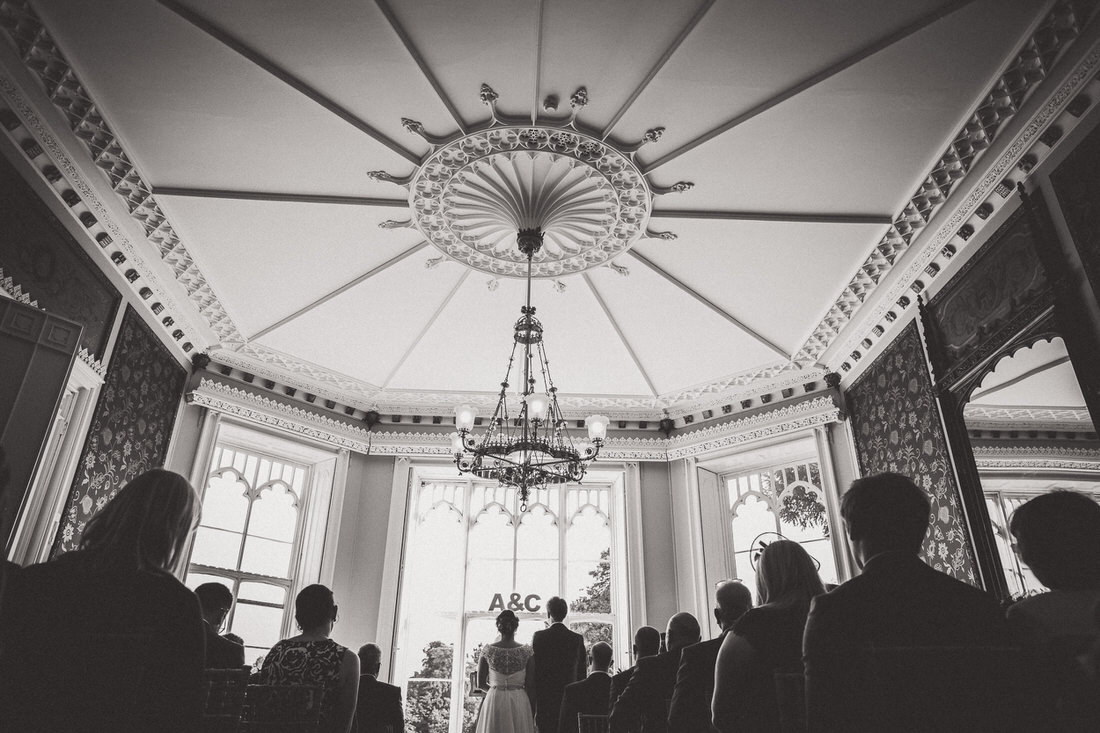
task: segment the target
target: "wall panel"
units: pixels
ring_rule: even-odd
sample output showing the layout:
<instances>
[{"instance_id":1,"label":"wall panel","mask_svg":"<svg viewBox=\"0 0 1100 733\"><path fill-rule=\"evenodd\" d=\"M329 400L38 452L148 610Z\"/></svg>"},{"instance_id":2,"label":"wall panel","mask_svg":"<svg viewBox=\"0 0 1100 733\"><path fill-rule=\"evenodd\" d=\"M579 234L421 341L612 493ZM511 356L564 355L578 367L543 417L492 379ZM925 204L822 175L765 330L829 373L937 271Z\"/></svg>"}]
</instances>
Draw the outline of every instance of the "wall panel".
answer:
<instances>
[{"instance_id":1,"label":"wall panel","mask_svg":"<svg viewBox=\"0 0 1100 733\"><path fill-rule=\"evenodd\" d=\"M978 582L973 550L961 504L959 489L952 467L948 446L925 358L921 337L915 322L907 326L846 393L861 475L883 472L896 472L912 478L928 495L931 501L930 530L926 536L922 554L929 566L976 586Z\"/></svg>"}]
</instances>

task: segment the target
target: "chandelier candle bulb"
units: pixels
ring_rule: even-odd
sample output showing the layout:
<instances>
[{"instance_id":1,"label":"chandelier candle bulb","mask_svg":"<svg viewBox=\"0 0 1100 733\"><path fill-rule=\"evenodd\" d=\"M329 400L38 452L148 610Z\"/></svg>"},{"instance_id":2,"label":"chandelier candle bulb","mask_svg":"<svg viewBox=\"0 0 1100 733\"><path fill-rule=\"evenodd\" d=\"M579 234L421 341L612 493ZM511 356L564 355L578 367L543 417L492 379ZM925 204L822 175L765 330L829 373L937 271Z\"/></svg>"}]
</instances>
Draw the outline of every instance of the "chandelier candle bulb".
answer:
<instances>
[{"instance_id":1,"label":"chandelier candle bulb","mask_svg":"<svg viewBox=\"0 0 1100 733\"><path fill-rule=\"evenodd\" d=\"M525 397L525 401L527 405L528 415L529 419L541 421L545 419L550 402L549 398L546 394L533 393Z\"/></svg>"},{"instance_id":2,"label":"chandelier candle bulb","mask_svg":"<svg viewBox=\"0 0 1100 733\"><path fill-rule=\"evenodd\" d=\"M469 405L463 405L456 408L455 412L456 420L456 426L459 431L468 431L473 428L476 417L476 410Z\"/></svg>"},{"instance_id":3,"label":"chandelier candle bulb","mask_svg":"<svg viewBox=\"0 0 1100 733\"><path fill-rule=\"evenodd\" d=\"M610 421L608 417L601 415L593 415L585 419L585 422L590 440L594 442L601 442L606 439L608 425Z\"/></svg>"}]
</instances>

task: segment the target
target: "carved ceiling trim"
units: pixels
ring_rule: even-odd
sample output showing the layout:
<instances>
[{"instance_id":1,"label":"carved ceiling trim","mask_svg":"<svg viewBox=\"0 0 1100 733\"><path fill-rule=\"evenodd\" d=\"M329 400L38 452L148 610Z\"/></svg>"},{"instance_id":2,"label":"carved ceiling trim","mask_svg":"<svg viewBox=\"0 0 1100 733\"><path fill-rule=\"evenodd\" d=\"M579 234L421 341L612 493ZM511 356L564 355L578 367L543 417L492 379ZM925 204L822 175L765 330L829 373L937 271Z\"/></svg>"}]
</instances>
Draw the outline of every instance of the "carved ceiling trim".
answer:
<instances>
[{"instance_id":1,"label":"carved ceiling trim","mask_svg":"<svg viewBox=\"0 0 1100 733\"><path fill-rule=\"evenodd\" d=\"M1031 423L1063 423L1074 425L1079 429L1085 425L1092 429L1091 417L1087 409L1068 407L1001 407L967 404L964 409L964 416L968 426L973 427L972 422L997 424L1007 422L1026 424Z\"/></svg>"},{"instance_id":2,"label":"carved ceiling trim","mask_svg":"<svg viewBox=\"0 0 1100 733\"><path fill-rule=\"evenodd\" d=\"M185 398L191 404L358 452L376 455L451 455L449 431L429 432L371 432L363 428L211 379L204 378ZM600 456L613 460L645 460L662 461L688 457L773 436L790 434L839 420L839 409L830 397L820 397L697 430L678 434L672 438L609 438Z\"/></svg>"},{"instance_id":3,"label":"carved ceiling trim","mask_svg":"<svg viewBox=\"0 0 1100 733\"><path fill-rule=\"evenodd\" d=\"M243 343L243 338L152 194L152 188L142 177L112 129L99 113L90 95L33 9L25 0L0 3L0 28L17 48L26 68L41 82L49 99L63 113L71 131L84 145L93 163L103 171L112 189L124 203L131 217L142 227L148 242L152 244L223 345ZM16 105L21 115L81 191L81 195L107 227L118 244L142 271L142 276L159 288L159 281L85 181L30 107L20 98ZM17 94L13 84L2 79L4 95ZM166 300L162 287L157 294Z\"/></svg>"},{"instance_id":4,"label":"carved ceiling trim","mask_svg":"<svg viewBox=\"0 0 1100 733\"><path fill-rule=\"evenodd\" d=\"M1004 447L974 446L975 460L979 470L1000 470L1009 471L1014 469L1031 471L1042 470L1065 470L1094 472L1100 475L1100 449L1090 448L1070 448L1051 446L1016 446Z\"/></svg>"},{"instance_id":5,"label":"carved ceiling trim","mask_svg":"<svg viewBox=\"0 0 1100 733\"><path fill-rule=\"evenodd\" d=\"M796 362L816 363L860 310L862 306L967 175L1031 92L1046 78L1051 68L1081 31L1082 24L1068 3L1056 3L968 120L903 209L811 335L795 355ZM1018 160L1029 145L1088 77L1096 60L1082 64L1025 129L949 219L940 225L935 235L924 242L918 256L873 314L861 322L869 326L895 307L895 302L941 253L941 249ZM850 334L836 361L843 361L865 337L862 326Z\"/></svg>"},{"instance_id":6,"label":"carved ceiling trim","mask_svg":"<svg viewBox=\"0 0 1100 733\"><path fill-rule=\"evenodd\" d=\"M496 395L484 393L382 390L377 386L289 356L250 342L237 350L215 349L208 355L215 362L364 409L373 409L384 413L432 415L450 411L455 404L468 403L475 407L493 408ZM727 376L715 381L657 396L559 396L561 405L571 416L584 417L580 413L596 408L606 411L611 419L660 419L666 416L676 418L760 398L764 394L796 389L824 380L825 370L819 367L800 369L787 361Z\"/></svg>"}]
</instances>

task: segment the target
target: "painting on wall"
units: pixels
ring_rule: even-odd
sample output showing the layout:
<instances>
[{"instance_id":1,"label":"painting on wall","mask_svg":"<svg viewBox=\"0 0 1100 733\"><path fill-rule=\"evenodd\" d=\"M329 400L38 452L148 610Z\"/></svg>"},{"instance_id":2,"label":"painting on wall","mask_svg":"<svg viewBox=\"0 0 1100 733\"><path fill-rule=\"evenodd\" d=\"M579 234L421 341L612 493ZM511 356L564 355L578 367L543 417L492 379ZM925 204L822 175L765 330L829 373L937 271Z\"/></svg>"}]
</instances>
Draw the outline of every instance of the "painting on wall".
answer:
<instances>
[{"instance_id":1,"label":"painting on wall","mask_svg":"<svg viewBox=\"0 0 1100 733\"><path fill-rule=\"evenodd\" d=\"M78 465L78 470L69 494L52 555L77 548L88 520L111 499L124 484L145 471L163 465L188 373L131 307L127 308Z\"/></svg>"},{"instance_id":2,"label":"painting on wall","mask_svg":"<svg viewBox=\"0 0 1100 733\"><path fill-rule=\"evenodd\" d=\"M0 220L0 270L45 310L84 326L81 346L97 359L102 360L121 299L121 295L68 231L7 160L0 157Z\"/></svg>"},{"instance_id":3,"label":"painting on wall","mask_svg":"<svg viewBox=\"0 0 1100 733\"><path fill-rule=\"evenodd\" d=\"M884 472L896 472L910 477L928 496L931 502L930 530L925 538L922 554L927 563L937 570L974 585L978 584L973 548L967 531L958 484L952 470L947 443L916 323L911 323L845 393L862 475Z\"/></svg>"}]
</instances>

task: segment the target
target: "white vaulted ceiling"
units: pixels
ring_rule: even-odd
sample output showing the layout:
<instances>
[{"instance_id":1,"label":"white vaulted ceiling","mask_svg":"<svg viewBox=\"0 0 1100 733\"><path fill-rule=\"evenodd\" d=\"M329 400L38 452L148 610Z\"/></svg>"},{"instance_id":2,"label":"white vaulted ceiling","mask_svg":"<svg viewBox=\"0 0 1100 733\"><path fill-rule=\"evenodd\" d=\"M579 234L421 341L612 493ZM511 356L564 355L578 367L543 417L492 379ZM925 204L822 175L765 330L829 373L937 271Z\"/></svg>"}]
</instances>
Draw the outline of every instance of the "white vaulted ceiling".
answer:
<instances>
[{"instance_id":1,"label":"white vaulted ceiling","mask_svg":"<svg viewBox=\"0 0 1100 733\"><path fill-rule=\"evenodd\" d=\"M401 118L417 120L428 135L451 138L487 125L491 110L478 98L482 83L495 89L497 113L543 124L569 117L571 94L583 86L589 101L577 114L577 128L622 151L659 126L664 136L638 149L633 161L655 189L690 181L688 191L654 196L648 229L676 234L676 239L642 237L608 266L534 281L533 300L546 331L546 352L567 406L648 415L784 380L820 379L822 346L807 348L834 305L1054 4L1029 0L684 1L494 0L368 1L172 0L37 0L32 7L142 177L231 324L207 350L216 359L307 387L340 385L349 403L388 411L441 409L457 395L488 398L503 376L524 281L494 276L442 255L417 229L379 226L410 217L407 190L366 173L413 174L432 148L424 137L407 131ZM556 112L542 109L548 95L559 97Z\"/></svg>"}]
</instances>

